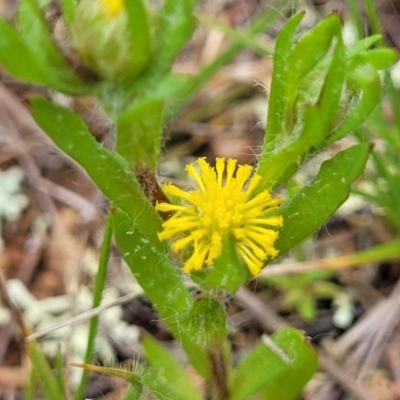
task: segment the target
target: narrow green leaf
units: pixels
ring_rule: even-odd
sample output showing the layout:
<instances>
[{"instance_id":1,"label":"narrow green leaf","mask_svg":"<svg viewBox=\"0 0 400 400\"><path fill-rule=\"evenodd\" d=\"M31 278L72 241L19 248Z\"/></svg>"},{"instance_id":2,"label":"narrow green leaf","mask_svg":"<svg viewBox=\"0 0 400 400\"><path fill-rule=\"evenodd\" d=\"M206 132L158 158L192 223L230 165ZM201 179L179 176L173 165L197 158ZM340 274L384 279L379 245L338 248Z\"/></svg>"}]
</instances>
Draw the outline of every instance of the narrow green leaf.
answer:
<instances>
[{"instance_id":1,"label":"narrow green leaf","mask_svg":"<svg viewBox=\"0 0 400 400\"><path fill-rule=\"evenodd\" d=\"M70 32L70 27L75 15L76 5L77 7L77 1L75 0L61 0L62 2L62 7L64 20L67 28L68 32Z\"/></svg>"},{"instance_id":2,"label":"narrow green leaf","mask_svg":"<svg viewBox=\"0 0 400 400\"><path fill-rule=\"evenodd\" d=\"M117 122L117 131L116 150L131 166L145 164L155 171L161 147L161 140L163 113L163 102L159 100L151 100L140 104L136 104L120 116Z\"/></svg>"},{"instance_id":3,"label":"narrow green leaf","mask_svg":"<svg viewBox=\"0 0 400 400\"><path fill-rule=\"evenodd\" d=\"M142 0L137 0L133 1L129 0L124 0L125 5L128 18L128 26L130 30L132 40L134 44L132 54L132 59L134 67L132 74L134 76L139 74L143 69L149 60L152 53L153 47L151 29L149 15L145 2Z\"/></svg>"},{"instance_id":4,"label":"narrow green leaf","mask_svg":"<svg viewBox=\"0 0 400 400\"><path fill-rule=\"evenodd\" d=\"M37 396L36 389L38 381L37 370L36 372L35 368L31 368L28 381L24 389L24 395L23 400L35 400Z\"/></svg>"},{"instance_id":5,"label":"narrow green leaf","mask_svg":"<svg viewBox=\"0 0 400 400\"><path fill-rule=\"evenodd\" d=\"M317 315L317 311L316 298L315 298L310 294L309 293L305 294L303 292L303 295L299 301L295 304L293 304L293 307L298 310L300 316L304 321L309 322L314 321Z\"/></svg>"},{"instance_id":6,"label":"narrow green leaf","mask_svg":"<svg viewBox=\"0 0 400 400\"><path fill-rule=\"evenodd\" d=\"M261 175L263 179L259 186L257 187L257 191L261 191L265 189L272 190L278 187L289 179L297 170L301 165L311 148L317 144L324 133L323 128L325 127L320 122L320 111L318 106L308 106L304 116L304 125L301 134L298 138L294 137L292 142L274 154L263 154L258 165L257 173Z\"/></svg>"},{"instance_id":7,"label":"narrow green leaf","mask_svg":"<svg viewBox=\"0 0 400 400\"><path fill-rule=\"evenodd\" d=\"M380 70L388 68L392 66L397 62L399 58L399 54L395 50L387 48L377 48L379 49L374 49L367 51L361 52L356 54L357 63L361 64L365 63L370 65L377 70Z\"/></svg>"},{"instance_id":8,"label":"narrow green leaf","mask_svg":"<svg viewBox=\"0 0 400 400\"><path fill-rule=\"evenodd\" d=\"M201 400L202 397L187 375L181 364L156 340L146 334L142 342L144 348L146 359L154 373L151 377L147 374L144 374L144 380L147 386L155 393L166 392L165 395L170 395L173 393L173 399L192 400ZM154 379L154 374L158 378ZM151 379L146 379L147 377Z\"/></svg>"},{"instance_id":9,"label":"narrow green leaf","mask_svg":"<svg viewBox=\"0 0 400 400\"><path fill-rule=\"evenodd\" d=\"M339 107L345 75L345 55L343 41L339 35L335 51L321 90L320 96L315 105L305 107L302 130L298 138L294 138L294 142L288 145L278 153L261 160L259 168L259 173L263 176L265 184L271 181L272 185L268 189L273 189L279 186L285 182L295 173L311 150L320 143L329 132L337 118L337 111Z\"/></svg>"},{"instance_id":10,"label":"narrow green leaf","mask_svg":"<svg viewBox=\"0 0 400 400\"><path fill-rule=\"evenodd\" d=\"M318 361L316 352L308 342L302 333L292 328L283 328L272 336L272 343L261 343L242 359L232 374L231 381L231 400L246 400L256 393L255 399L280 399L291 400L297 398L304 386L317 370Z\"/></svg>"},{"instance_id":11,"label":"narrow green leaf","mask_svg":"<svg viewBox=\"0 0 400 400\"><path fill-rule=\"evenodd\" d=\"M288 66L287 67L290 72L287 76L287 83L284 118L286 123L291 121L295 112L293 109L299 86L303 78L312 71L327 53L331 46L333 39L341 36L341 27L339 15L334 13L327 17L308 33L303 36L295 46L286 61Z\"/></svg>"},{"instance_id":12,"label":"narrow green leaf","mask_svg":"<svg viewBox=\"0 0 400 400\"><path fill-rule=\"evenodd\" d=\"M19 21L21 38L28 44L30 49L37 59L40 66L45 72L46 80L46 84L54 88L67 93L76 94L80 94L87 93L89 89L88 85L80 79L66 62L55 45L44 20L41 12L35 0L21 0L19 6Z\"/></svg>"},{"instance_id":13,"label":"narrow green leaf","mask_svg":"<svg viewBox=\"0 0 400 400\"><path fill-rule=\"evenodd\" d=\"M382 32L382 28L379 19L377 12L377 4L375 4L373 0L364 0L364 5L366 13L367 13L369 26L371 30L371 33L375 34L379 34ZM361 19L361 17L359 14L359 18Z\"/></svg>"},{"instance_id":14,"label":"narrow green leaf","mask_svg":"<svg viewBox=\"0 0 400 400\"><path fill-rule=\"evenodd\" d=\"M327 298L325 299L333 298L337 295L340 289L341 288L337 285L331 282L323 281L321 281L316 283L313 287L313 291L318 298Z\"/></svg>"},{"instance_id":15,"label":"narrow green leaf","mask_svg":"<svg viewBox=\"0 0 400 400\"><path fill-rule=\"evenodd\" d=\"M193 299L184 284L180 272L168 257L165 251L161 251L154 246L147 237L137 230L135 224L120 210L115 210L114 215L114 232L116 241L123 257L127 263L136 279L152 302L167 326L182 345L193 365L204 376L209 375L208 360L203 348L189 333L184 322L194 303Z\"/></svg>"},{"instance_id":16,"label":"narrow green leaf","mask_svg":"<svg viewBox=\"0 0 400 400\"><path fill-rule=\"evenodd\" d=\"M267 189L272 190L284 183L295 173L311 150L320 143L329 132L337 117L337 111L340 103L345 74L345 58L344 46L340 36L327 73L324 80L319 98L314 105L304 106L305 110L303 116L302 129L297 138L293 136L292 142L288 142L285 147L278 148L275 153L271 152L262 153L257 172L264 178L258 189L259 190Z\"/></svg>"},{"instance_id":17,"label":"narrow green leaf","mask_svg":"<svg viewBox=\"0 0 400 400\"><path fill-rule=\"evenodd\" d=\"M375 246L369 249L353 253L349 255L340 257L337 259L339 264L348 266L356 266L361 265L367 263L378 263L384 261L391 261L400 260L400 239L394 239L394 240ZM335 259L331 260L335 262Z\"/></svg>"},{"instance_id":18,"label":"narrow green leaf","mask_svg":"<svg viewBox=\"0 0 400 400\"><path fill-rule=\"evenodd\" d=\"M37 342L31 342L29 345L29 355L34 366L37 372L37 377L39 381L44 394L47 399L57 399L61 400L66 399L66 396L55 377L44 355Z\"/></svg>"},{"instance_id":19,"label":"narrow green leaf","mask_svg":"<svg viewBox=\"0 0 400 400\"><path fill-rule=\"evenodd\" d=\"M341 36L339 34L335 50L329 69L325 78L318 102L318 108L320 111L320 118L322 127L321 132L322 135L319 137L318 141L322 140L324 136L328 134L334 123L337 120L339 107L341 100L342 90L344 83L346 71L345 65L346 61L345 56L345 47Z\"/></svg>"},{"instance_id":20,"label":"narrow green leaf","mask_svg":"<svg viewBox=\"0 0 400 400\"><path fill-rule=\"evenodd\" d=\"M37 56L33 53L31 49L21 38L14 28L5 21L4 19L0 18L0 62L5 69L13 76L23 81L41 85L45 84L47 81L44 70L41 69Z\"/></svg>"},{"instance_id":21,"label":"narrow green leaf","mask_svg":"<svg viewBox=\"0 0 400 400\"><path fill-rule=\"evenodd\" d=\"M119 156L111 153L95 140L89 131L82 118L68 109L42 98L36 97L31 100L31 108L32 114L38 124L61 149L81 165L99 188L112 203L126 212L130 219L135 222L137 228L148 238L158 251L164 251L166 246L158 240L157 231L161 231L161 219L145 195L137 180L131 171L128 164Z\"/></svg>"},{"instance_id":22,"label":"narrow green leaf","mask_svg":"<svg viewBox=\"0 0 400 400\"><path fill-rule=\"evenodd\" d=\"M348 56L351 56L369 49L373 46L377 44L382 38L382 35L378 34L375 34L359 40L352 44L351 44L347 50Z\"/></svg>"},{"instance_id":23,"label":"narrow green leaf","mask_svg":"<svg viewBox=\"0 0 400 400\"><path fill-rule=\"evenodd\" d=\"M45 9L51 2L51 0L37 0L38 5L41 10Z\"/></svg>"},{"instance_id":24,"label":"narrow green leaf","mask_svg":"<svg viewBox=\"0 0 400 400\"><path fill-rule=\"evenodd\" d=\"M156 50L156 60L158 65L164 70L169 69L178 53L189 38L195 27L195 21L192 14L197 1L198 0L175 1L177 0L166 0L162 8L158 14L158 23L155 43L159 44Z\"/></svg>"},{"instance_id":25,"label":"narrow green leaf","mask_svg":"<svg viewBox=\"0 0 400 400\"><path fill-rule=\"evenodd\" d=\"M348 72L349 83L353 86L360 92L361 96L354 104L350 106L346 114L345 120L339 128L335 131L322 143L322 147L325 147L344 137L346 135L350 133L361 125L380 103L382 92L381 81L378 72L369 64L358 65L353 71Z\"/></svg>"},{"instance_id":26,"label":"narrow green leaf","mask_svg":"<svg viewBox=\"0 0 400 400\"><path fill-rule=\"evenodd\" d=\"M357 39L358 39L364 36L365 32L364 23L360 18L360 9L357 0L347 0L346 2L346 6L348 10L351 22L352 22L353 26L355 29L355 35Z\"/></svg>"},{"instance_id":27,"label":"narrow green leaf","mask_svg":"<svg viewBox=\"0 0 400 400\"><path fill-rule=\"evenodd\" d=\"M287 89L287 77L290 72L287 60L291 52L295 33L304 15L303 13L298 13L289 20L278 34L276 41L274 57L273 59L274 63L268 109L268 117L262 155L268 150L280 134L284 134L284 114L285 96Z\"/></svg>"},{"instance_id":28,"label":"narrow green leaf","mask_svg":"<svg viewBox=\"0 0 400 400\"><path fill-rule=\"evenodd\" d=\"M55 381L58 385L60 393L66 393L65 382L64 383L65 373L65 363L63 357L63 355L60 348L58 348L54 361L54 366L55 370L54 373L55 377Z\"/></svg>"},{"instance_id":29,"label":"narrow green leaf","mask_svg":"<svg viewBox=\"0 0 400 400\"><path fill-rule=\"evenodd\" d=\"M369 145L363 143L347 149L339 153L329 160L323 163L318 174L311 183L299 191L289 202L285 203L281 206L279 212L284 216L284 225L280 232L280 235L275 244L281 255L283 255L301 241L305 239L312 234L329 219L343 202L348 198L351 186L355 179L362 173L370 151Z\"/></svg>"},{"instance_id":30,"label":"narrow green leaf","mask_svg":"<svg viewBox=\"0 0 400 400\"><path fill-rule=\"evenodd\" d=\"M114 233L117 243L122 255L127 262L136 278L163 318L168 326L174 326L173 332L177 332L176 327L179 321L175 321L178 313L189 310L193 304L193 300L183 282L180 272L166 255L165 252L161 252L150 243L147 237L138 231L134 223L120 209L114 212Z\"/></svg>"},{"instance_id":31,"label":"narrow green leaf","mask_svg":"<svg viewBox=\"0 0 400 400\"><path fill-rule=\"evenodd\" d=\"M309 32L303 36L301 38L290 53L287 63L295 69L289 71L292 82L296 78L300 79L310 72L326 54L330 48L333 38L341 36L341 29L340 18L337 13L333 13L324 19L314 28Z\"/></svg>"}]
</instances>

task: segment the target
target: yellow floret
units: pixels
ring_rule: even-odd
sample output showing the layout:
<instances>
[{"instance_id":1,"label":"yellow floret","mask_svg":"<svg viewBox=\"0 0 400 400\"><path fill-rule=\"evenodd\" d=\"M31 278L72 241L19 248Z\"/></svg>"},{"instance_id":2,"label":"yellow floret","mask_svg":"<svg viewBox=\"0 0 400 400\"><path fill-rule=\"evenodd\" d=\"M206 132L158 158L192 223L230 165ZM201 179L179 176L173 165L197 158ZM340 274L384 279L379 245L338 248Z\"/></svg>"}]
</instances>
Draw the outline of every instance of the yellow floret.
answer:
<instances>
[{"instance_id":1,"label":"yellow floret","mask_svg":"<svg viewBox=\"0 0 400 400\"><path fill-rule=\"evenodd\" d=\"M257 275L261 270L266 260L277 256L278 252L273 246L279 234L277 229L283 225L283 218L279 215L271 215L282 202L282 198L272 198L268 190L252 195L262 178L257 174L251 176L253 168L248 165L237 165L237 160L231 159L217 158L215 168L211 167L204 158L199 158L196 162L186 166L186 170L196 184L196 189L186 192L171 184L164 185L165 193L182 199L179 205L160 203L156 205L156 210L164 212L174 212L173 216L163 223L163 230L159 234L159 240L167 240L172 239L172 249L177 252L187 248L191 251L189 257L185 263L184 272L189 273L195 270L200 270L206 266L212 266L215 260L221 255L224 239L230 235L236 240L236 247L238 253L253 275Z\"/></svg>"}]
</instances>

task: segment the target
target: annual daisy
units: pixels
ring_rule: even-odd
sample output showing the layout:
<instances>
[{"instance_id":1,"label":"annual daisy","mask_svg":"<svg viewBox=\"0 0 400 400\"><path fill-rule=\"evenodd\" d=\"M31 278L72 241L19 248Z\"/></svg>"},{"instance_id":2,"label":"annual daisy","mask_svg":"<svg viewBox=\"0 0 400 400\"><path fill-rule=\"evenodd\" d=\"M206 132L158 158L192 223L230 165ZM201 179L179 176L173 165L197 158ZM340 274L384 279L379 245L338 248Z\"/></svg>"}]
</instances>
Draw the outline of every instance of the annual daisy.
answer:
<instances>
[{"instance_id":1,"label":"annual daisy","mask_svg":"<svg viewBox=\"0 0 400 400\"><path fill-rule=\"evenodd\" d=\"M176 253L188 248L189 256L184 265L184 272L188 273L212 266L215 260L221 255L224 239L230 236L234 238L238 254L245 263L253 275L257 275L261 270L266 260L277 256L278 252L273 246L279 234L277 229L283 226L283 217L274 213L282 202L282 198L273 198L267 189L256 194L255 190L263 177L255 173L252 175L253 169L250 165L237 165L237 160L231 159L217 158L215 168L211 167L204 158L199 158L196 162L186 166L186 170L195 183L195 188L185 191L172 184L166 184L163 189L166 194L180 199L180 204L158 203L155 208L161 212L173 212L173 216L163 223L163 229L158 235L160 240L171 240L171 247Z\"/></svg>"}]
</instances>

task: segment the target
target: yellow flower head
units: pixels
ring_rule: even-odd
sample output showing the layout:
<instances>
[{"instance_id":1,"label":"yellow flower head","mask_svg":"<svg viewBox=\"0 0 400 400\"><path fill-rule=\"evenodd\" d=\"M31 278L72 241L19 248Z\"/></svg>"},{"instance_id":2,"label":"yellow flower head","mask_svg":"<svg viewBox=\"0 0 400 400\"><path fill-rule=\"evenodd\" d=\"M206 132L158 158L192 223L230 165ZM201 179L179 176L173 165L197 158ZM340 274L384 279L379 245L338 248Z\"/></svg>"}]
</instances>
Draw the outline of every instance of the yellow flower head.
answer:
<instances>
[{"instance_id":1,"label":"yellow flower head","mask_svg":"<svg viewBox=\"0 0 400 400\"><path fill-rule=\"evenodd\" d=\"M100 0L100 4L104 12L110 17L116 17L124 8L124 4L123 0Z\"/></svg>"},{"instance_id":2,"label":"yellow flower head","mask_svg":"<svg viewBox=\"0 0 400 400\"><path fill-rule=\"evenodd\" d=\"M278 234L276 228L283 226L283 218L279 215L270 215L282 202L282 198L272 198L268 190L252 194L262 179L258 174L252 175L252 167L248 165L241 165L237 167L237 161L231 158L226 162L224 158L217 158L215 168L211 167L204 158L200 158L194 163L186 166L186 171L193 178L197 185L196 189L186 192L171 184L165 184L164 189L166 194L181 198L181 204L157 203L156 210L163 212L174 212L173 216L163 223L163 231L158 234L160 240L173 239L172 249L177 252L187 247L191 250L191 254L184 266L184 272L189 273L194 270L200 270L205 266L211 266L216 259L221 255L224 239L230 235L235 239L237 251L253 275L257 274L261 271L264 261L269 257L276 257L278 252L273 246Z\"/></svg>"}]
</instances>

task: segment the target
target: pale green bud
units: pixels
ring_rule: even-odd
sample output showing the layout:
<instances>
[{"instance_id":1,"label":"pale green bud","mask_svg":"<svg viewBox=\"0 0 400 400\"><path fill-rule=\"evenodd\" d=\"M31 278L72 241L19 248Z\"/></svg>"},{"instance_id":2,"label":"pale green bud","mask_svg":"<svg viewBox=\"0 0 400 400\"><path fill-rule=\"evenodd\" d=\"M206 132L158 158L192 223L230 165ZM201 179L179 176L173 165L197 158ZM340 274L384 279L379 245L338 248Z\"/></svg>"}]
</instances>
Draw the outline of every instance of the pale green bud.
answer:
<instances>
[{"instance_id":1,"label":"pale green bud","mask_svg":"<svg viewBox=\"0 0 400 400\"><path fill-rule=\"evenodd\" d=\"M72 44L79 53L82 60L85 64L102 78L108 80L112 80L130 75L135 69L134 63L132 57L133 38L131 38L125 6L122 0L83 0L78 3L74 20L71 27Z\"/></svg>"}]
</instances>

